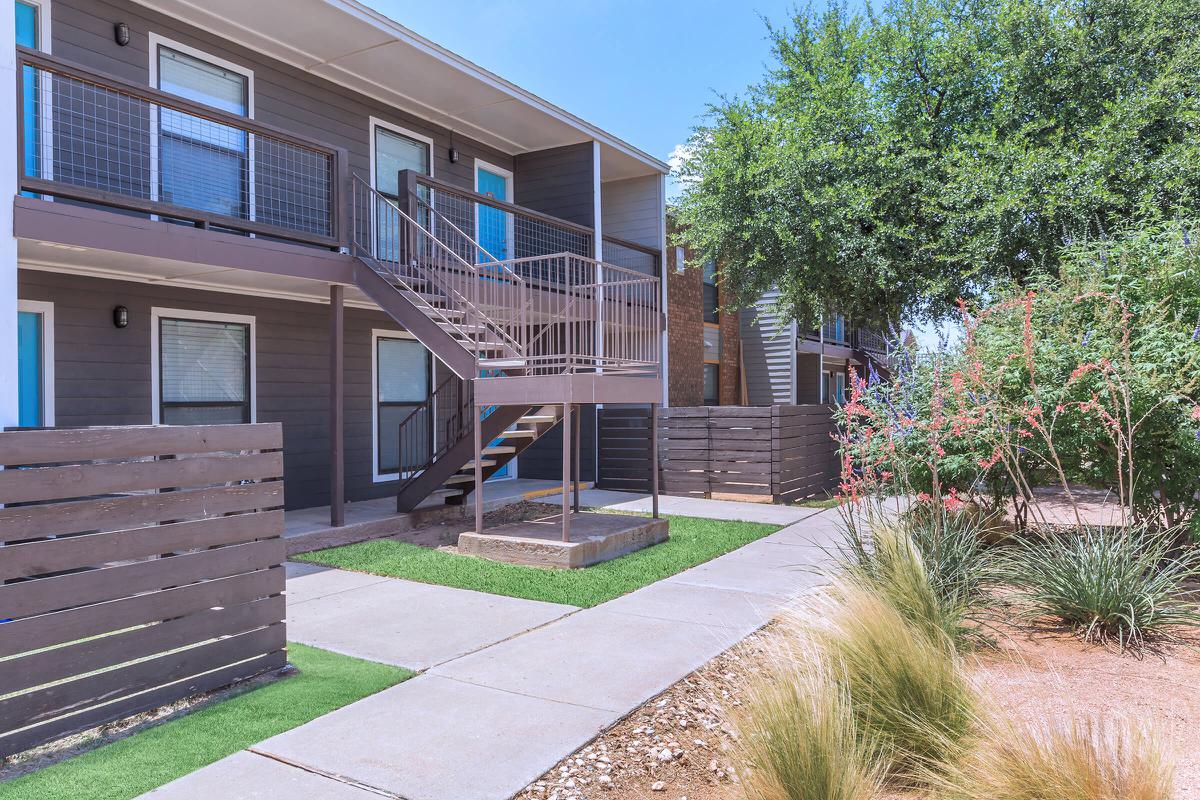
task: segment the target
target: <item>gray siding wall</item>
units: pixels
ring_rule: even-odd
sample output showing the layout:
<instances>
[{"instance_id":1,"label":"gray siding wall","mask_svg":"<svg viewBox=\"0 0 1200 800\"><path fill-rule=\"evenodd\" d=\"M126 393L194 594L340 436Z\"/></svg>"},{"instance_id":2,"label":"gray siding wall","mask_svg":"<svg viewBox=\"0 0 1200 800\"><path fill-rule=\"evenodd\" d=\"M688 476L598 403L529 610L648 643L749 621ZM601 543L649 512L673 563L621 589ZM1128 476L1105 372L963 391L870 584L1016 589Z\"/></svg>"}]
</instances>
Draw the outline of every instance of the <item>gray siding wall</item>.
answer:
<instances>
[{"instance_id":1,"label":"gray siding wall","mask_svg":"<svg viewBox=\"0 0 1200 800\"><path fill-rule=\"evenodd\" d=\"M792 372L796 343L793 323L784 323L771 307L778 297L778 292L772 291L765 294L753 307L740 312L740 328L742 345L744 376L750 405L792 404L793 376Z\"/></svg>"},{"instance_id":2,"label":"gray siding wall","mask_svg":"<svg viewBox=\"0 0 1200 800\"><path fill-rule=\"evenodd\" d=\"M820 404L820 385L819 381L820 359L819 354L803 353L797 353L797 404Z\"/></svg>"},{"instance_id":3,"label":"gray siding wall","mask_svg":"<svg viewBox=\"0 0 1200 800\"><path fill-rule=\"evenodd\" d=\"M593 142L583 143L522 154L515 157L514 194L516 203L578 224L595 227L594 164Z\"/></svg>"},{"instance_id":4,"label":"gray siding wall","mask_svg":"<svg viewBox=\"0 0 1200 800\"><path fill-rule=\"evenodd\" d=\"M149 33L154 33L254 71L254 115L257 120L349 151L351 171L369 177L369 120L372 116L434 139L434 176L473 189L473 160L477 157L504 168L516 170L513 158L457 133L453 138L461 159L453 165L448 159L450 131L413 115L324 80L126 0L56 0L52 4L52 36L55 55L138 84L149 84ZM130 27L130 44L119 47L113 39L113 23L123 21ZM591 176L589 171L585 185L590 190Z\"/></svg>"},{"instance_id":5,"label":"gray siding wall","mask_svg":"<svg viewBox=\"0 0 1200 800\"><path fill-rule=\"evenodd\" d=\"M55 303L55 423L60 426L149 424L151 420L151 307L159 307L249 315L255 317L257 402L257 421L283 423L287 507L296 508L329 504L328 415L328 305L187 289L156 284L107 280L28 270L20 270L18 297ZM373 329L397 330L399 326L383 312L347 307L345 323L345 451L347 500L358 500L395 494L396 482L372 483L371 339ZM119 330L112 325L112 308L122 304L129 309L129 327ZM448 373L435 360L435 382Z\"/></svg>"},{"instance_id":6,"label":"gray siding wall","mask_svg":"<svg viewBox=\"0 0 1200 800\"><path fill-rule=\"evenodd\" d=\"M602 218L602 233L653 247L661 247L663 228L663 205L659 193L659 176L654 175L603 183L601 200Z\"/></svg>"}]
</instances>

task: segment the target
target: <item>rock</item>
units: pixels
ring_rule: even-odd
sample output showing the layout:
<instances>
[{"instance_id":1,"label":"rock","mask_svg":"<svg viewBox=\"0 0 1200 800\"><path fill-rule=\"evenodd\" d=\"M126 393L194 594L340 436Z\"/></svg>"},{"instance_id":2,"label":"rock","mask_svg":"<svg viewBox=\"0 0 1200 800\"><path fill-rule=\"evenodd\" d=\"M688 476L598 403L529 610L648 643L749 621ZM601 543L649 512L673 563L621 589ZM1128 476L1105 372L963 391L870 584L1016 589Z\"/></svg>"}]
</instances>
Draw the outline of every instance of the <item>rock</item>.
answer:
<instances>
[{"instance_id":1,"label":"rock","mask_svg":"<svg viewBox=\"0 0 1200 800\"><path fill-rule=\"evenodd\" d=\"M607 788L611 786L612 780L608 775L602 775L597 778L597 783Z\"/></svg>"},{"instance_id":2,"label":"rock","mask_svg":"<svg viewBox=\"0 0 1200 800\"><path fill-rule=\"evenodd\" d=\"M655 781L651 786L651 791L660 792L665 791L666 785L664 781Z\"/></svg>"},{"instance_id":3,"label":"rock","mask_svg":"<svg viewBox=\"0 0 1200 800\"><path fill-rule=\"evenodd\" d=\"M657 758L660 762L667 762L672 761L673 755L670 749L664 748L658 753Z\"/></svg>"}]
</instances>

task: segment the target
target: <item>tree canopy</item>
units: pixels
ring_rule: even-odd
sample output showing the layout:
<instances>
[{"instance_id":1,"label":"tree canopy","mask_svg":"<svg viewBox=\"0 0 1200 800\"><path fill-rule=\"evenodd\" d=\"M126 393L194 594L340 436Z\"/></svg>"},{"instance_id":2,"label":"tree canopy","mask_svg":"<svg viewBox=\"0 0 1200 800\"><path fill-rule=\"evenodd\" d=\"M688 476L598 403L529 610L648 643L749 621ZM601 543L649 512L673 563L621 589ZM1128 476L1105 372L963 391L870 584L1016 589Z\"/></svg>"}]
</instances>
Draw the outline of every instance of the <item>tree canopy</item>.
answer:
<instances>
[{"instance_id":1,"label":"tree canopy","mask_svg":"<svg viewBox=\"0 0 1200 800\"><path fill-rule=\"evenodd\" d=\"M780 289L785 310L806 326L832 308L865 323L942 317L960 297L970 299L1056 271L1068 245L1105 235L1129 224L1159 224L1200 212L1200 6L1195 0L891 0L877 12L851 13L844 6L797 12L786 26L767 25L775 62L761 83L714 105L689 141L680 176L684 190L676 211L683 239L703 258L715 258L742 304L774 286Z\"/></svg>"}]
</instances>

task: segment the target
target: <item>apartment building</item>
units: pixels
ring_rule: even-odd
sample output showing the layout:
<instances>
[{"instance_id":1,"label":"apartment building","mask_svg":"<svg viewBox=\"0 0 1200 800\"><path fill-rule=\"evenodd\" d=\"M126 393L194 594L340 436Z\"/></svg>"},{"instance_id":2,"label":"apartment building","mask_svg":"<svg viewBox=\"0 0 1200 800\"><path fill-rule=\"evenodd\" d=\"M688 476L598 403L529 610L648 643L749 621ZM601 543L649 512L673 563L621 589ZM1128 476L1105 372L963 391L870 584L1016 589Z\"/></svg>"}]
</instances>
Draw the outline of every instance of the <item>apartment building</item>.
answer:
<instances>
[{"instance_id":1,"label":"apartment building","mask_svg":"<svg viewBox=\"0 0 1200 800\"><path fill-rule=\"evenodd\" d=\"M477 461L486 477L560 477L573 431L583 480L595 470L595 404L609 402L663 403L665 163L352 0L138 0L14 0L13 25L0 26L4 73L19 91L0 93L5 127L0 177L12 195L0 215L0 293L0 426L23 427L282 422L287 509L329 505L334 521L343 502L396 495L400 511L437 497L460 503L474 488Z\"/></svg>"}]
</instances>

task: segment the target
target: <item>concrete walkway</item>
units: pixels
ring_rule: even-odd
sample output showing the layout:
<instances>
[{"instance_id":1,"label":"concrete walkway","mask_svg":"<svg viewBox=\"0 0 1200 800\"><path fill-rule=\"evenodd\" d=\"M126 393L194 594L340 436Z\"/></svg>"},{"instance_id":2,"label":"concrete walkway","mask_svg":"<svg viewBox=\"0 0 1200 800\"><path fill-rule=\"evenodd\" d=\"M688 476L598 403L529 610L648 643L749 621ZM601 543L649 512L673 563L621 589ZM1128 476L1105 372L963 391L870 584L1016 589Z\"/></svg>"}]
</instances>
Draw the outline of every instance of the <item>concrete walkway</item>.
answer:
<instances>
[{"instance_id":1,"label":"concrete walkway","mask_svg":"<svg viewBox=\"0 0 1200 800\"><path fill-rule=\"evenodd\" d=\"M334 627L339 650L411 665L433 665L417 677L320 718L178 780L150 794L162 800L196 800L216 795L287 800L398 798L406 800L506 800L634 708L665 689L765 623L788 598L821 582L818 569L836 536L837 513L788 508L807 515L802 521L734 552L594 608L575 612L568 607L480 596L333 570L297 575L289 584L289 605L296 603L289 633L321 643ZM705 505L685 513L719 518L723 501L688 501ZM471 611L490 615L486 624L470 626ZM474 628L457 637L443 637L442 628ZM378 626L388 628L378 636L355 632ZM392 618L426 616L428 622ZM525 632L505 635L507 630L526 627Z\"/></svg>"},{"instance_id":2,"label":"concrete walkway","mask_svg":"<svg viewBox=\"0 0 1200 800\"><path fill-rule=\"evenodd\" d=\"M760 503L660 495L660 513L665 515L688 516L737 521L759 522L783 525L790 525L813 515L819 509ZM652 500L651 495L609 490L588 489L581 491L581 506L631 512L648 513L652 512ZM561 494L550 494L528 499L554 505L561 505Z\"/></svg>"}]
</instances>

